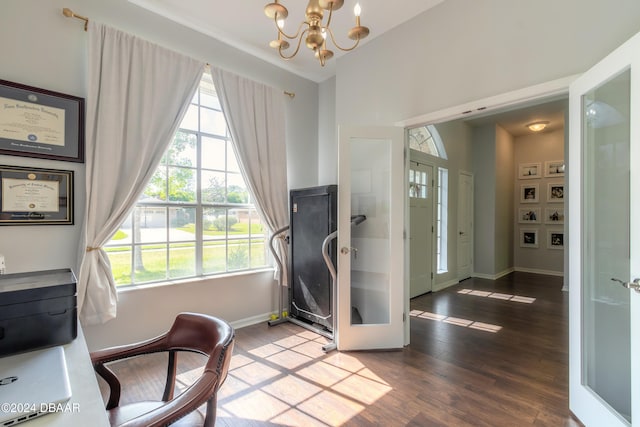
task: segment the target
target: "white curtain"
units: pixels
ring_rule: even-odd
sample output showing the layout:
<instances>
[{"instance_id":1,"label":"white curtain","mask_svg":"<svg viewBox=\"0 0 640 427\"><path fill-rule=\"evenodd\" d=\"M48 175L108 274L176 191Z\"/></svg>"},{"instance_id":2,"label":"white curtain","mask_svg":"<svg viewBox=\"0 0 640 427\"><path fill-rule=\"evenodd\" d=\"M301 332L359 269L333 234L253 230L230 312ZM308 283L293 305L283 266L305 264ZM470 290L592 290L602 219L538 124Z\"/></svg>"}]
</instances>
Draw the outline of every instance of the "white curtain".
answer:
<instances>
[{"instance_id":1,"label":"white curtain","mask_svg":"<svg viewBox=\"0 0 640 427\"><path fill-rule=\"evenodd\" d=\"M234 149L239 161L241 170L250 190L261 218L271 233L289 224L285 125L284 98L282 91L247 79L226 71L211 67L211 73L234 144ZM285 267L283 271L276 271L276 277L281 274L283 284L287 284L287 250L285 242L281 239L276 239L276 250Z\"/></svg>"},{"instance_id":2,"label":"white curtain","mask_svg":"<svg viewBox=\"0 0 640 427\"><path fill-rule=\"evenodd\" d=\"M200 81L205 64L91 20L89 26L88 81L86 133L86 209L81 250L81 265L78 278L78 302L81 320L87 324L103 323L116 316L117 294L108 256L101 248L110 238L132 209L160 161L178 126Z\"/></svg>"}]
</instances>

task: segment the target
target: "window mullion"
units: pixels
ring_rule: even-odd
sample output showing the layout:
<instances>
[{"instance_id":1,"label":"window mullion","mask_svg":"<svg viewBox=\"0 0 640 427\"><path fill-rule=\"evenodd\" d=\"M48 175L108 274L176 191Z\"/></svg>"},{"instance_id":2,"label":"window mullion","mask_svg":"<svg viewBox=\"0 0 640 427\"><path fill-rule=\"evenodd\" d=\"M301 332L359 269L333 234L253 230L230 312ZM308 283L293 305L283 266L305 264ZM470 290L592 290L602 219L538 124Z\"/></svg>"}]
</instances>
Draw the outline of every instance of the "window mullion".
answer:
<instances>
[{"instance_id":1,"label":"window mullion","mask_svg":"<svg viewBox=\"0 0 640 427\"><path fill-rule=\"evenodd\" d=\"M204 238L204 224L203 217L204 213L202 205L202 142L202 134L198 132L197 137L196 164L197 162L196 181L196 203L195 231L196 235L195 237L196 273L197 277L203 275L203 262L204 250L203 246Z\"/></svg>"}]
</instances>

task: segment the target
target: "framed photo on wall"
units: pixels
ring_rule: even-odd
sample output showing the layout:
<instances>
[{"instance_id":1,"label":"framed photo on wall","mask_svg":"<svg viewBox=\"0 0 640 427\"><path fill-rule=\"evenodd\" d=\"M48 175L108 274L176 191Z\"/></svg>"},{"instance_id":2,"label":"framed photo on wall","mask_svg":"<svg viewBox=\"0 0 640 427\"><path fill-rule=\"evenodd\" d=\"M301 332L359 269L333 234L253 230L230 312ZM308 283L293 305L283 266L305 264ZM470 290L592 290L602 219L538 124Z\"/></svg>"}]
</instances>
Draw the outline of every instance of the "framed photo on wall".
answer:
<instances>
[{"instance_id":1,"label":"framed photo on wall","mask_svg":"<svg viewBox=\"0 0 640 427\"><path fill-rule=\"evenodd\" d=\"M522 184L520 192L520 203L538 203L539 199L539 188L538 184Z\"/></svg>"},{"instance_id":2,"label":"framed photo on wall","mask_svg":"<svg viewBox=\"0 0 640 427\"><path fill-rule=\"evenodd\" d=\"M547 177L559 177L564 176L565 172L565 165L564 160L556 160L552 161L545 161L544 176Z\"/></svg>"},{"instance_id":3,"label":"framed photo on wall","mask_svg":"<svg viewBox=\"0 0 640 427\"><path fill-rule=\"evenodd\" d=\"M541 163L520 163L518 169L518 179L530 179L541 178L542 174L541 173Z\"/></svg>"},{"instance_id":4,"label":"framed photo on wall","mask_svg":"<svg viewBox=\"0 0 640 427\"><path fill-rule=\"evenodd\" d=\"M544 220L545 224L564 224L564 208L558 207L545 207L545 213Z\"/></svg>"},{"instance_id":5,"label":"framed photo on wall","mask_svg":"<svg viewBox=\"0 0 640 427\"><path fill-rule=\"evenodd\" d=\"M547 194L547 202L552 203L560 203L564 202L564 183L548 183Z\"/></svg>"},{"instance_id":6,"label":"framed photo on wall","mask_svg":"<svg viewBox=\"0 0 640 427\"><path fill-rule=\"evenodd\" d=\"M547 249L564 249L564 234L563 230L547 230Z\"/></svg>"},{"instance_id":7,"label":"framed photo on wall","mask_svg":"<svg viewBox=\"0 0 640 427\"><path fill-rule=\"evenodd\" d=\"M520 229L520 247L529 248L538 248L539 245L538 240L538 229Z\"/></svg>"},{"instance_id":8,"label":"framed photo on wall","mask_svg":"<svg viewBox=\"0 0 640 427\"><path fill-rule=\"evenodd\" d=\"M519 208L518 213L518 223L541 223L541 207L527 207L525 208Z\"/></svg>"},{"instance_id":9,"label":"framed photo on wall","mask_svg":"<svg viewBox=\"0 0 640 427\"><path fill-rule=\"evenodd\" d=\"M84 163L85 125L85 107L83 98L28 86L0 79L0 154Z\"/></svg>"}]
</instances>

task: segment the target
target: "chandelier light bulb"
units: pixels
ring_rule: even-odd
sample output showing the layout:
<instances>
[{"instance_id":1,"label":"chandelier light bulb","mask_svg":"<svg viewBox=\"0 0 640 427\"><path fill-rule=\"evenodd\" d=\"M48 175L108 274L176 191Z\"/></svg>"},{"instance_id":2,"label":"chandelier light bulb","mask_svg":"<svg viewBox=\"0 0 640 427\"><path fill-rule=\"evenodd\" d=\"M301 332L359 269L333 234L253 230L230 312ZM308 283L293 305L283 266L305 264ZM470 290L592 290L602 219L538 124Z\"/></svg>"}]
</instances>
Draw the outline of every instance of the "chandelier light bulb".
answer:
<instances>
[{"instance_id":1,"label":"chandelier light bulb","mask_svg":"<svg viewBox=\"0 0 640 427\"><path fill-rule=\"evenodd\" d=\"M284 26L284 19L278 19L277 21L277 25L281 30Z\"/></svg>"},{"instance_id":2,"label":"chandelier light bulb","mask_svg":"<svg viewBox=\"0 0 640 427\"><path fill-rule=\"evenodd\" d=\"M355 7L354 8L354 13L356 17L360 17L361 13L361 8L359 4L360 3L356 3Z\"/></svg>"}]
</instances>

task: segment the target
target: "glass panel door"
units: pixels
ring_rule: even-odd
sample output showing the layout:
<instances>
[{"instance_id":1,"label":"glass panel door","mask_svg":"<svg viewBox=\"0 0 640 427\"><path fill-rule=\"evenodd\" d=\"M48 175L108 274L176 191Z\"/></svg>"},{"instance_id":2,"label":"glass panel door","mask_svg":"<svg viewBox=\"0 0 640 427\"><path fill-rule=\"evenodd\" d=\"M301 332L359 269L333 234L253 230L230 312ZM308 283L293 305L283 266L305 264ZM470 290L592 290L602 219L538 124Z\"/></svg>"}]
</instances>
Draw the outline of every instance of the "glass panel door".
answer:
<instances>
[{"instance_id":1,"label":"glass panel door","mask_svg":"<svg viewBox=\"0 0 640 427\"><path fill-rule=\"evenodd\" d=\"M582 309L584 318L583 331L583 383L601 398L626 420L631 421L630 299L630 294L628 290L611 282L612 277L629 282L629 143L630 71L627 70L604 84L591 90L582 97L583 123L583 161L585 168L583 179L583 286Z\"/></svg>"},{"instance_id":2,"label":"glass panel door","mask_svg":"<svg viewBox=\"0 0 640 427\"><path fill-rule=\"evenodd\" d=\"M403 319L405 290L403 236L405 191L404 193L403 130L399 128L342 128L340 132L338 200L338 324L336 342L339 350L399 348L404 344Z\"/></svg>"},{"instance_id":3,"label":"glass panel door","mask_svg":"<svg viewBox=\"0 0 640 427\"><path fill-rule=\"evenodd\" d=\"M640 35L636 35L575 81L570 88L570 110L569 179L569 279L570 307L570 410L587 426L622 426L639 425L640 370L631 362L640 358L640 330L636 326L640 320L640 294L629 289L640 275L640 227L637 220L640 201L638 194L640 153L638 110L640 93L637 86L640 79Z\"/></svg>"}]
</instances>

